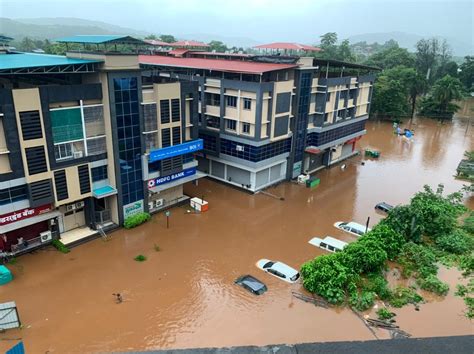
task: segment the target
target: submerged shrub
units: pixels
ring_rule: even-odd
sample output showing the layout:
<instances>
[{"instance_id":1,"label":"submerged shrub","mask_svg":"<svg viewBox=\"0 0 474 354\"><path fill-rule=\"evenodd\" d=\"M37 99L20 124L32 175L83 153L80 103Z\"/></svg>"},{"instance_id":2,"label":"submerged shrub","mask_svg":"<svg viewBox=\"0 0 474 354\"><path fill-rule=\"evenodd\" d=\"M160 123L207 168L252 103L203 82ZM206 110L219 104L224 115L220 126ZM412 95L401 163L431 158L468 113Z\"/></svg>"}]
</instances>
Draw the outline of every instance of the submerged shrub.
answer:
<instances>
[{"instance_id":1,"label":"submerged shrub","mask_svg":"<svg viewBox=\"0 0 474 354\"><path fill-rule=\"evenodd\" d=\"M149 220L151 217L149 213L148 213L143 212L132 215L125 219L124 224L125 229L130 229L135 227Z\"/></svg>"},{"instance_id":2,"label":"submerged shrub","mask_svg":"<svg viewBox=\"0 0 474 354\"><path fill-rule=\"evenodd\" d=\"M416 280L418 285L419 285L421 289L435 293L438 295L443 296L447 295L449 291L449 285L443 282L438 278L434 275L430 275L425 278Z\"/></svg>"},{"instance_id":3,"label":"submerged shrub","mask_svg":"<svg viewBox=\"0 0 474 354\"><path fill-rule=\"evenodd\" d=\"M395 315L395 314L391 312L387 309L383 307L376 311L379 320L388 320L394 317Z\"/></svg>"},{"instance_id":4,"label":"submerged shrub","mask_svg":"<svg viewBox=\"0 0 474 354\"><path fill-rule=\"evenodd\" d=\"M436 275L438 268L436 264L436 257L432 250L425 246L420 245L410 242L404 245L397 261L403 266L402 275L407 278L411 276L424 278L430 275Z\"/></svg>"},{"instance_id":5,"label":"submerged shrub","mask_svg":"<svg viewBox=\"0 0 474 354\"><path fill-rule=\"evenodd\" d=\"M358 284L360 288L366 291L374 292L382 300L386 300L390 298L391 294L391 290L389 289L387 280L383 276L382 274L377 273L373 273L360 280Z\"/></svg>"},{"instance_id":6,"label":"submerged shrub","mask_svg":"<svg viewBox=\"0 0 474 354\"><path fill-rule=\"evenodd\" d=\"M374 227L369 233L364 236L368 239L373 239L379 242L381 247L386 253L389 260L394 260L401 250L406 241L403 235L392 228L382 220L379 224Z\"/></svg>"},{"instance_id":7,"label":"submerged shrub","mask_svg":"<svg viewBox=\"0 0 474 354\"><path fill-rule=\"evenodd\" d=\"M364 235L355 242L351 243L345 247L342 253L342 261L348 268L357 273L369 273L381 270L387 260L387 254L381 246L381 242L377 240Z\"/></svg>"},{"instance_id":8,"label":"submerged shrub","mask_svg":"<svg viewBox=\"0 0 474 354\"><path fill-rule=\"evenodd\" d=\"M63 253L68 253L70 252L69 248L62 243L59 239L55 239L52 241L52 245L59 251Z\"/></svg>"},{"instance_id":9,"label":"submerged shrub","mask_svg":"<svg viewBox=\"0 0 474 354\"><path fill-rule=\"evenodd\" d=\"M137 255L134 259L136 261L141 262L146 261L147 257L143 255L139 254L141 255Z\"/></svg>"},{"instance_id":10,"label":"submerged shrub","mask_svg":"<svg viewBox=\"0 0 474 354\"><path fill-rule=\"evenodd\" d=\"M400 308L404 306L409 303L416 304L423 301L423 297L417 293L412 289L401 286L397 286L392 292L391 298L389 302L393 307Z\"/></svg>"},{"instance_id":11,"label":"submerged shrub","mask_svg":"<svg viewBox=\"0 0 474 354\"><path fill-rule=\"evenodd\" d=\"M442 235L437 238L435 242L437 247L447 252L457 254L463 254L467 252L472 249L473 245L473 238L467 234L464 230L459 228L448 234Z\"/></svg>"},{"instance_id":12,"label":"submerged shrub","mask_svg":"<svg viewBox=\"0 0 474 354\"><path fill-rule=\"evenodd\" d=\"M369 291L362 291L360 294L356 291L351 294L349 301L351 305L352 306L359 311L364 311L369 309L373 307L376 296L377 295L373 292Z\"/></svg>"}]
</instances>

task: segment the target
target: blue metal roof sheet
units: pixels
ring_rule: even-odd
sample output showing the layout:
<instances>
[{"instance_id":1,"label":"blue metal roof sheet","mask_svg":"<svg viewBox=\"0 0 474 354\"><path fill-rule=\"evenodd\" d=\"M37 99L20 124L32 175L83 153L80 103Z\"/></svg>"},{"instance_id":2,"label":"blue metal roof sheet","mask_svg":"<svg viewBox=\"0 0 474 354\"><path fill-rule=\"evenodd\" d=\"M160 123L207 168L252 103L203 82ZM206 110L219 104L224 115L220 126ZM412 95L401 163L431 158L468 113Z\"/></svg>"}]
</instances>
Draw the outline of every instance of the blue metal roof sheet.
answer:
<instances>
[{"instance_id":1,"label":"blue metal roof sheet","mask_svg":"<svg viewBox=\"0 0 474 354\"><path fill-rule=\"evenodd\" d=\"M106 185L106 186L94 189L93 192L94 197L99 198L104 198L104 197L112 195L117 194L117 189L109 185Z\"/></svg>"},{"instance_id":2,"label":"blue metal roof sheet","mask_svg":"<svg viewBox=\"0 0 474 354\"><path fill-rule=\"evenodd\" d=\"M77 64L98 63L103 62L99 60L89 60L83 59L69 58L65 56L43 54L27 53L16 53L14 54L6 54L0 55L0 70L25 68L50 66L67 65Z\"/></svg>"}]
</instances>

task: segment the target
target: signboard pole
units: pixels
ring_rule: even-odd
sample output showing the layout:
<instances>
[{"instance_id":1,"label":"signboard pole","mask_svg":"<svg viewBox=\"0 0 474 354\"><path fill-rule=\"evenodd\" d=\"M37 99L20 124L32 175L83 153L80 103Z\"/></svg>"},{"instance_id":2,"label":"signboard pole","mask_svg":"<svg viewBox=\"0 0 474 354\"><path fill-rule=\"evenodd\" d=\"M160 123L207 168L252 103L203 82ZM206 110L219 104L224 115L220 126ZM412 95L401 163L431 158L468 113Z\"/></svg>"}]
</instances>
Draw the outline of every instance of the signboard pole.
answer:
<instances>
[{"instance_id":1,"label":"signboard pole","mask_svg":"<svg viewBox=\"0 0 474 354\"><path fill-rule=\"evenodd\" d=\"M169 210L165 212L166 218L167 229L169 229L169 218L171 214L171 213Z\"/></svg>"}]
</instances>

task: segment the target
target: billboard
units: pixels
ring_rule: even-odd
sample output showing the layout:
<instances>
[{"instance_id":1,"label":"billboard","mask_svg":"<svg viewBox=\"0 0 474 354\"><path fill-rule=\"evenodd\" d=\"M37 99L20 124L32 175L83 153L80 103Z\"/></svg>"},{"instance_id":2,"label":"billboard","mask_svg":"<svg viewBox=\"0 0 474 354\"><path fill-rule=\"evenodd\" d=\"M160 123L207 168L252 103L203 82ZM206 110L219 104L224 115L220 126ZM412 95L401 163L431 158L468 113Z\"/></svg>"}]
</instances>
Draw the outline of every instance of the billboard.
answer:
<instances>
[{"instance_id":1,"label":"billboard","mask_svg":"<svg viewBox=\"0 0 474 354\"><path fill-rule=\"evenodd\" d=\"M183 171L169 175L156 178L148 181L148 188L151 188L164 184L190 176L196 174L196 167L191 167L193 168L184 169Z\"/></svg>"}]
</instances>

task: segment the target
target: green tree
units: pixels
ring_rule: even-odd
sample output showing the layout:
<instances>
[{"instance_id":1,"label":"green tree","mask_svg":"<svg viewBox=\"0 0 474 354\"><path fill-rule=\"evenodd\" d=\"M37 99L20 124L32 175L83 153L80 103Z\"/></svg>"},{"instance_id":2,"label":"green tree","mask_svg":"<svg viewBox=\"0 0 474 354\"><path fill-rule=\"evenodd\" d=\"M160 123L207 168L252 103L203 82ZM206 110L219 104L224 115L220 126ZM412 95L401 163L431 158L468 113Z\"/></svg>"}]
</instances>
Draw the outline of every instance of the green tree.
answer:
<instances>
[{"instance_id":1,"label":"green tree","mask_svg":"<svg viewBox=\"0 0 474 354\"><path fill-rule=\"evenodd\" d=\"M409 110L406 92L406 89L403 84L399 79L395 79L383 74L377 78L374 84L374 91L372 101L372 107L371 111L377 115L385 117L389 117L396 120L400 119L400 117L405 116Z\"/></svg>"},{"instance_id":2,"label":"green tree","mask_svg":"<svg viewBox=\"0 0 474 354\"><path fill-rule=\"evenodd\" d=\"M400 48L396 42L392 45L372 55L367 59L366 64L375 66L379 67L383 69L390 69L398 66L413 67L415 62L414 54L408 52L408 50L404 48Z\"/></svg>"},{"instance_id":3,"label":"green tree","mask_svg":"<svg viewBox=\"0 0 474 354\"><path fill-rule=\"evenodd\" d=\"M435 38L429 39L422 39L416 43L416 66L419 72L427 77L430 82L433 82L434 71L436 68L440 47L439 41Z\"/></svg>"},{"instance_id":4,"label":"green tree","mask_svg":"<svg viewBox=\"0 0 474 354\"><path fill-rule=\"evenodd\" d=\"M143 38L146 40L157 40L158 38L155 34L151 34L146 36Z\"/></svg>"},{"instance_id":5,"label":"green tree","mask_svg":"<svg viewBox=\"0 0 474 354\"><path fill-rule=\"evenodd\" d=\"M159 38L161 41L169 43L173 43L177 41L175 37L172 35L168 35L164 34L159 37Z\"/></svg>"},{"instance_id":6,"label":"green tree","mask_svg":"<svg viewBox=\"0 0 474 354\"><path fill-rule=\"evenodd\" d=\"M316 55L319 57L326 59L335 59L338 53L337 39L337 33L333 32L329 32L319 37L321 38L320 39L320 43L319 47L323 50L321 52L317 52Z\"/></svg>"},{"instance_id":7,"label":"green tree","mask_svg":"<svg viewBox=\"0 0 474 354\"><path fill-rule=\"evenodd\" d=\"M474 92L474 56L466 56L463 63L459 66L460 71L459 76L460 81L461 81L466 89L467 90L471 90L469 91Z\"/></svg>"},{"instance_id":8,"label":"green tree","mask_svg":"<svg viewBox=\"0 0 474 354\"><path fill-rule=\"evenodd\" d=\"M35 42L30 38L28 37L24 37L20 44L20 50L27 52L31 52L32 50L36 48Z\"/></svg>"},{"instance_id":9,"label":"green tree","mask_svg":"<svg viewBox=\"0 0 474 354\"><path fill-rule=\"evenodd\" d=\"M446 76L436 81L430 91L428 96L423 99L420 103L420 112L422 115L439 117L440 119L447 118L452 118L453 114L461 107L451 102L454 100L459 100L463 99L465 93L464 88L461 82L458 78L454 78L447 74Z\"/></svg>"},{"instance_id":10,"label":"green tree","mask_svg":"<svg viewBox=\"0 0 474 354\"><path fill-rule=\"evenodd\" d=\"M334 59L349 62L355 62L356 58L350 47L349 40L345 39L345 41L344 39L338 47L337 45L337 47Z\"/></svg>"},{"instance_id":11,"label":"green tree","mask_svg":"<svg viewBox=\"0 0 474 354\"><path fill-rule=\"evenodd\" d=\"M226 45L223 42L214 40L208 43L210 47L209 46L209 50L219 52L226 52L228 49Z\"/></svg>"}]
</instances>

